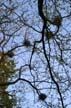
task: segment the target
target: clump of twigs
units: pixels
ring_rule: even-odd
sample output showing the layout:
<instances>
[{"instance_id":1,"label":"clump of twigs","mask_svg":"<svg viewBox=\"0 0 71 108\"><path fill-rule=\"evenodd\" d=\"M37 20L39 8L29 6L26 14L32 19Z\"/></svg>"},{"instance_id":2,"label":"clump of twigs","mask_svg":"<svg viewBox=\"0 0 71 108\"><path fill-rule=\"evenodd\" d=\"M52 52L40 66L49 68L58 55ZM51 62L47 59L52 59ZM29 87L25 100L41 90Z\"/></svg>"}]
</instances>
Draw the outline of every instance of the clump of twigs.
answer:
<instances>
[{"instance_id":1,"label":"clump of twigs","mask_svg":"<svg viewBox=\"0 0 71 108\"><path fill-rule=\"evenodd\" d=\"M40 100L44 101L47 97L46 94L42 93L40 93L39 96L39 100Z\"/></svg>"},{"instance_id":2,"label":"clump of twigs","mask_svg":"<svg viewBox=\"0 0 71 108\"><path fill-rule=\"evenodd\" d=\"M12 51L11 51L7 53L8 57L12 58L14 56L14 52Z\"/></svg>"},{"instance_id":3,"label":"clump of twigs","mask_svg":"<svg viewBox=\"0 0 71 108\"><path fill-rule=\"evenodd\" d=\"M53 38L53 33L50 31L46 31L46 35L45 33L47 39L49 39Z\"/></svg>"},{"instance_id":4,"label":"clump of twigs","mask_svg":"<svg viewBox=\"0 0 71 108\"><path fill-rule=\"evenodd\" d=\"M27 47L31 46L31 44L29 40L24 40L23 44L26 48Z\"/></svg>"},{"instance_id":5,"label":"clump of twigs","mask_svg":"<svg viewBox=\"0 0 71 108\"><path fill-rule=\"evenodd\" d=\"M59 16L55 16L54 20L53 21L54 24L58 26L61 26L62 20L63 19Z\"/></svg>"}]
</instances>

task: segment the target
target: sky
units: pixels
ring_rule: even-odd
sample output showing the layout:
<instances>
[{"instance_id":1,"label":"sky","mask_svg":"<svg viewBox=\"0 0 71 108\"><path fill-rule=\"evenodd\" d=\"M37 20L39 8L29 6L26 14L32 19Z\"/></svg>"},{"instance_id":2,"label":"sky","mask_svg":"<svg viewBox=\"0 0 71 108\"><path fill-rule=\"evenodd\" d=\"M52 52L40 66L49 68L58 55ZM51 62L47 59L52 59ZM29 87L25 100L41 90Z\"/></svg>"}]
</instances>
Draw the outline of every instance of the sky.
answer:
<instances>
[{"instance_id":1,"label":"sky","mask_svg":"<svg viewBox=\"0 0 71 108\"><path fill-rule=\"evenodd\" d=\"M35 30L41 31L42 27L42 21L40 17L38 15L37 1L33 0L29 2L26 2L27 0L22 1L24 0L19 1L17 0L12 2L17 2L16 6L18 3L18 9L15 10L12 16L12 18L16 18L22 14L22 19L19 23L18 20L20 19L15 20L15 22L10 25L9 24L10 29L8 32L9 34L14 32L15 29L18 29L18 31L14 34L13 39L12 37L7 45L6 45L4 50L8 50L17 45L21 45L23 42L25 38L29 39L33 46L34 41L40 39L41 37L41 33L34 31L33 29L26 26L24 26L24 21L28 24L35 28L37 29ZM35 68L32 71L33 76L34 76L37 81L45 80L47 81L42 83L36 82L36 86L40 89L41 89L40 91L46 93L48 96L47 101L49 102L48 98L50 98L53 94L53 99L55 99L57 95L55 90L51 90L51 93L50 90L51 88L55 88L53 89L57 88L49 82L51 82L51 80L48 81L48 80L50 77L50 75L48 73L49 69L48 71L47 65L43 54L42 48L42 44L38 44L37 46L38 50L36 52L33 56L32 62L32 66ZM22 81L14 85L9 87L9 90L14 89L18 92L17 93L16 95L20 97L21 105L22 105L21 108L33 108L31 107L40 108L46 108L46 107L45 103L38 100L38 96L27 83L23 83ZM16 67L18 68L22 65L29 63L32 49L32 45L30 48L22 47L23 48L18 48L15 50L15 54L14 58L17 65ZM62 66L60 65L59 64L57 60L55 60L54 56L60 57L60 52L58 51L58 47L55 48L56 43L52 43L55 41L51 40L50 42L51 50L51 57L53 56L54 59L51 58L51 61L52 65L51 65L54 70L56 74L55 75L59 74L62 77L64 70ZM68 42L66 48L69 48L69 46L71 42L71 37L68 38L69 34L70 33L71 33L70 27L71 29L70 19L66 20L65 18L62 23L62 27L60 29L59 34L58 32L59 37L59 39L58 40L56 37L58 43L60 43L61 41L59 40L60 39L62 40L62 42L65 42L65 39L69 39L69 44ZM26 65L22 73L22 78L29 79L29 81L34 81L34 78L32 77L28 67ZM67 11L70 11L70 8L68 8L68 3L62 3L62 1L60 1L60 7L63 8L59 11L61 11L62 16L66 15L70 12ZM65 58L67 61L67 63L71 65L70 63L71 61L69 58L71 57L70 53L64 52L64 56L66 54ZM66 101L68 102L68 98L69 100L71 96L69 91L67 96L67 94L65 94L67 98L68 97ZM48 47L48 43L46 40L46 48L47 54L49 54L48 50L49 46ZM69 70L71 67L65 67L66 71L70 72L70 70ZM48 11L52 13L53 6L52 7L52 8ZM61 85L62 88L66 86L65 85ZM16 74L15 76L17 79L18 74ZM8 5L9 5L8 2L5 3ZM64 74L66 78L66 74L64 72ZM50 15L52 15L51 18L53 17L53 14ZM34 99L35 97L35 101L34 103ZM66 10L63 9L64 7ZM44 88L43 91L42 88L43 88ZM8 30L8 25L7 28ZM61 36L62 33L62 38ZM63 44L64 45L67 43ZM3 0L2 2L4 2ZM48 5L50 5L49 3ZM67 33L68 35L66 35ZM63 37L64 35L64 39ZM56 80L58 80L57 78ZM64 90L63 88L62 90ZM56 50L53 50L54 49ZM68 85L68 82L67 83Z\"/></svg>"}]
</instances>

